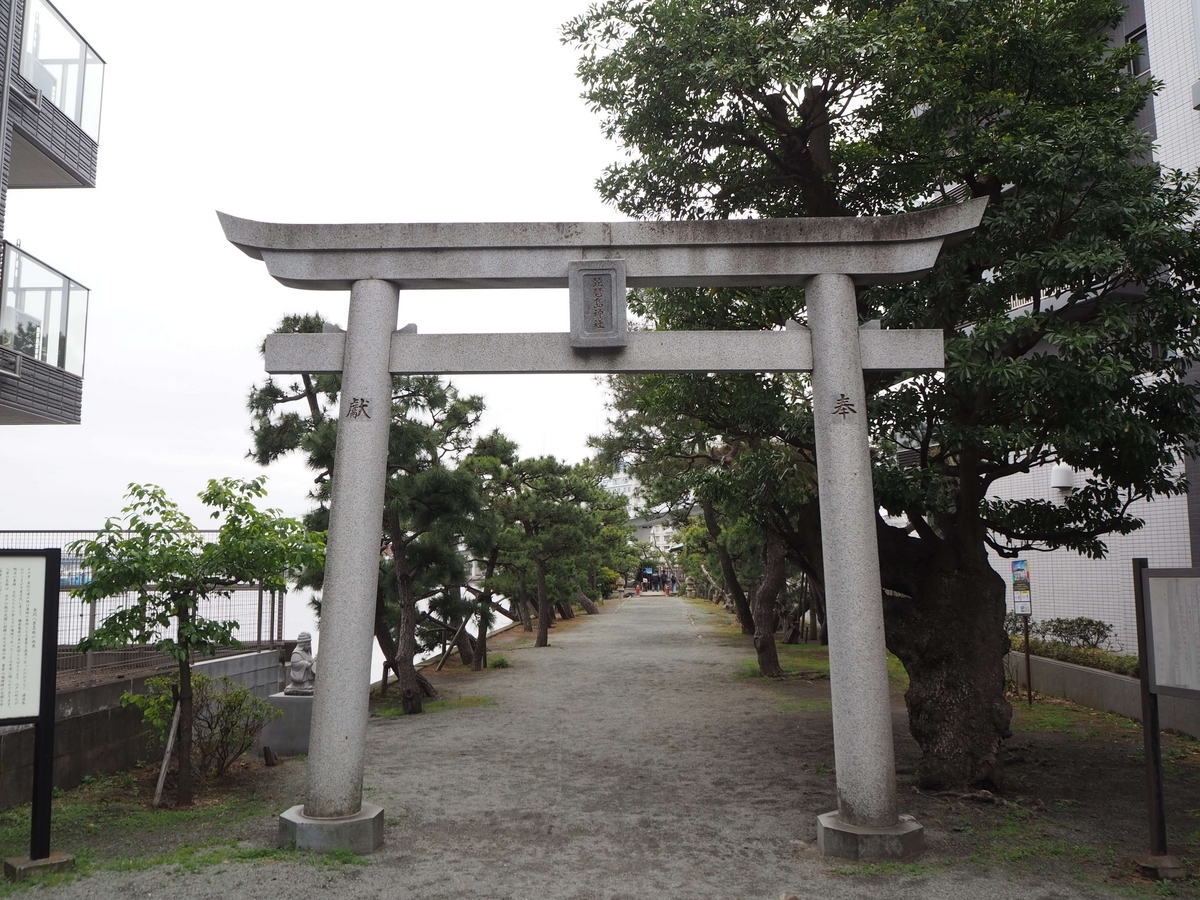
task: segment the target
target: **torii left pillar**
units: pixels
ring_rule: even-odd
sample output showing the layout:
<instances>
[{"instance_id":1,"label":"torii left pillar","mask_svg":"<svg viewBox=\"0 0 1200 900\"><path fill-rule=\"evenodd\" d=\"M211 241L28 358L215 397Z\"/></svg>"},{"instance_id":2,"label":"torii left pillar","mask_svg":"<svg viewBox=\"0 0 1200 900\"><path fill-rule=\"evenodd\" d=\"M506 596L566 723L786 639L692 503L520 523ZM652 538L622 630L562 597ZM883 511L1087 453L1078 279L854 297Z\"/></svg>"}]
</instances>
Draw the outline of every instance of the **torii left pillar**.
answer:
<instances>
[{"instance_id":1,"label":"torii left pillar","mask_svg":"<svg viewBox=\"0 0 1200 900\"><path fill-rule=\"evenodd\" d=\"M364 280L353 283L347 325L333 482L337 494L330 508L318 676L320 686L314 695L307 774L306 803L287 810L279 819L280 844L321 851L347 849L359 854L371 853L384 842L384 809L362 801L368 692L362 687L370 683L371 648L379 566L379 538L384 500L391 404L390 348L398 313L398 286L385 281Z\"/></svg>"}]
</instances>

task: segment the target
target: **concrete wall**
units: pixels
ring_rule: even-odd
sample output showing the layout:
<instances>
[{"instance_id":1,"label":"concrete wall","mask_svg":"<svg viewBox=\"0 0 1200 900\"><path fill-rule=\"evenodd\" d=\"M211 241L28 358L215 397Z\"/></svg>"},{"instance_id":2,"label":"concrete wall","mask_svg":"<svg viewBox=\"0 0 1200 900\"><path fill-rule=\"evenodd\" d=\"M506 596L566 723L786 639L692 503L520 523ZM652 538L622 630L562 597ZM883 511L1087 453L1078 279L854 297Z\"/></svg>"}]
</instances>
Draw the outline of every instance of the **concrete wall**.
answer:
<instances>
[{"instance_id":1,"label":"concrete wall","mask_svg":"<svg viewBox=\"0 0 1200 900\"><path fill-rule=\"evenodd\" d=\"M244 684L260 699L266 699L283 688L284 668L279 650L267 650L208 660L197 664L195 669L212 678L229 677Z\"/></svg>"},{"instance_id":2,"label":"concrete wall","mask_svg":"<svg viewBox=\"0 0 1200 900\"><path fill-rule=\"evenodd\" d=\"M155 737L143 726L139 709L120 707L120 698L126 692L137 693L143 691L146 677L139 677L60 692L57 697L55 734L54 785L66 789L79 785L84 777L109 774L133 767L138 762L162 757ZM0 810L29 802L32 790L33 728L29 726L0 727ZM247 685L255 695L263 699L280 689L281 668L279 650L266 650L200 662L195 668L211 677L229 676Z\"/></svg>"},{"instance_id":3,"label":"concrete wall","mask_svg":"<svg viewBox=\"0 0 1200 900\"><path fill-rule=\"evenodd\" d=\"M1050 659L1031 656L1031 669L1033 688L1038 693L1067 699L1086 707L1116 714L1141 722L1141 697L1138 679ZM1168 696L1159 696L1160 725L1162 729L1200 737L1200 701ZM1010 653L1007 659L1008 677L1023 689L1026 685L1024 654Z\"/></svg>"}]
</instances>

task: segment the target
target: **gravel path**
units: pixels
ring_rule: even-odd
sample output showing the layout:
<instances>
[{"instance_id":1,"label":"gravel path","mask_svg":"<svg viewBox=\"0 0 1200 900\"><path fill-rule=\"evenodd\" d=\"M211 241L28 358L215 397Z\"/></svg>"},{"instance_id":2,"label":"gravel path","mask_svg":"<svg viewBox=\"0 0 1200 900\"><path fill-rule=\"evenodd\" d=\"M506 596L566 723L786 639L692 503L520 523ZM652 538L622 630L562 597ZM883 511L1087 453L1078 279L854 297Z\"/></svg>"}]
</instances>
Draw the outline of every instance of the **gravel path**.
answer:
<instances>
[{"instance_id":1,"label":"gravel path","mask_svg":"<svg viewBox=\"0 0 1200 900\"><path fill-rule=\"evenodd\" d=\"M490 696L497 705L370 722L365 796L387 810L386 844L367 864L326 867L266 860L205 867L193 873L172 866L125 873L106 872L38 892L58 897L287 898L335 897L444 898L778 898L786 891L803 898L1079 898L1110 895L1076 882L1018 881L1002 870L984 871L968 864L857 876L855 864L819 859L812 848L816 814L836 806L827 712L784 711L779 694L755 679L732 678L746 652L718 639L702 606L651 594L610 605L603 615L551 632L551 648L504 650L513 668L446 679L453 694ZM273 823L262 823L261 842L267 845ZM816 683L812 695L828 697L828 684ZM931 845L938 846L937 827L928 825ZM897 716L898 740L903 740L904 720Z\"/></svg>"}]
</instances>

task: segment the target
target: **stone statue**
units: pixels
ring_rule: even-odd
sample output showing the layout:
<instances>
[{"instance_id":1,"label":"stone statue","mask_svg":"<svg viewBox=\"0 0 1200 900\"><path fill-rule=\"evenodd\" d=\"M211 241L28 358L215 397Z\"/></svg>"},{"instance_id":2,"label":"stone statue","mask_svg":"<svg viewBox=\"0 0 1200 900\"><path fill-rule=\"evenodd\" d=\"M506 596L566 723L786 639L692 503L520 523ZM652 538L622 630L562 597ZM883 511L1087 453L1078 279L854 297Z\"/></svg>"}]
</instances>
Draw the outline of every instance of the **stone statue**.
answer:
<instances>
[{"instance_id":1,"label":"stone statue","mask_svg":"<svg viewBox=\"0 0 1200 900\"><path fill-rule=\"evenodd\" d=\"M288 695L312 695L314 691L314 683L316 675L316 660L311 651L311 635L306 632L301 632L298 637L296 646L292 653L288 672L289 682L285 688L284 693Z\"/></svg>"}]
</instances>

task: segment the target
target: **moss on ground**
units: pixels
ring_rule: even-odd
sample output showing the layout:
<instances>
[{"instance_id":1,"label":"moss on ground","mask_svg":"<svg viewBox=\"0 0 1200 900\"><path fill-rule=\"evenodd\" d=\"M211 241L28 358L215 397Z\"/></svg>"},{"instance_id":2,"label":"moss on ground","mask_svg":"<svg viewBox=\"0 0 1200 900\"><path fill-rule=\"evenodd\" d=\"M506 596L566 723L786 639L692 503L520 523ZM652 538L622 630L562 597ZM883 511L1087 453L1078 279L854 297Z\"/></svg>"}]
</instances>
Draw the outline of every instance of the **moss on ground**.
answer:
<instances>
[{"instance_id":1,"label":"moss on ground","mask_svg":"<svg viewBox=\"0 0 1200 900\"><path fill-rule=\"evenodd\" d=\"M480 696L469 696L454 698L442 698L424 701L422 705L422 714L435 713L448 710L489 706L497 706L496 701L492 698ZM390 695L382 699L373 697L371 704L371 717L393 718L405 715L397 695Z\"/></svg>"}]
</instances>

